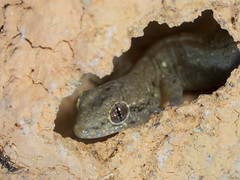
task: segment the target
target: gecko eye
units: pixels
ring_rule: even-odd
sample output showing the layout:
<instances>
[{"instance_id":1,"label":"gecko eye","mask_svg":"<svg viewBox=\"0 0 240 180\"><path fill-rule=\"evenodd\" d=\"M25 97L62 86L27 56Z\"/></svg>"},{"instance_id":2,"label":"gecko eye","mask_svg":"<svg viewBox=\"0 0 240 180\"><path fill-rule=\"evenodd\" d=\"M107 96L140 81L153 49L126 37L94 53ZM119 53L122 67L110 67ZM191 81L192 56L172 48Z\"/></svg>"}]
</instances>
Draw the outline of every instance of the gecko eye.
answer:
<instances>
[{"instance_id":1,"label":"gecko eye","mask_svg":"<svg viewBox=\"0 0 240 180\"><path fill-rule=\"evenodd\" d=\"M128 113L128 108L126 104L124 103L116 103L112 108L110 114L111 121L116 124L122 123L127 117Z\"/></svg>"}]
</instances>

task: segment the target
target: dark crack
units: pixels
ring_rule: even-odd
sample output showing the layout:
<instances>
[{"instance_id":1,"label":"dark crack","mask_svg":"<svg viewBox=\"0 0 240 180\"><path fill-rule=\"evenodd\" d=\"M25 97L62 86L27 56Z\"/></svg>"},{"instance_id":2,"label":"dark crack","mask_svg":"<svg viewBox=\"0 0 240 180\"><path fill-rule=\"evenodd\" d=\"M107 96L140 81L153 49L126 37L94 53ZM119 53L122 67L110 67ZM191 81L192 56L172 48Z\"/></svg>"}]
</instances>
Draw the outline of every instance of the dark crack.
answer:
<instances>
[{"instance_id":1,"label":"dark crack","mask_svg":"<svg viewBox=\"0 0 240 180\"><path fill-rule=\"evenodd\" d=\"M233 109L238 115L239 118L240 116L240 112L239 112L235 109L233 107Z\"/></svg>"},{"instance_id":2,"label":"dark crack","mask_svg":"<svg viewBox=\"0 0 240 180\"><path fill-rule=\"evenodd\" d=\"M21 37L21 40L24 40L29 43L32 48L36 48L45 49L52 50L52 48L50 47L38 45L39 46L34 45L30 40L31 39L29 39L24 35L24 31L20 30L17 25L17 31L20 32L11 38L13 39L19 36ZM25 6L27 7L23 7L23 10L30 10L33 8L30 6ZM14 6L19 5L21 5L25 3L22 1L19 2L21 3L13 4ZM21 24L23 15L24 15L24 11L21 16L20 21L19 20L18 24ZM5 14L4 12L4 19L6 19ZM1 31L4 31L4 26L3 24L3 30ZM5 25L5 20L4 23Z\"/></svg>"},{"instance_id":3,"label":"dark crack","mask_svg":"<svg viewBox=\"0 0 240 180\"><path fill-rule=\"evenodd\" d=\"M33 83L33 84L38 85L38 84L42 86L47 92L49 92L47 88L44 86L42 82L35 83L32 79Z\"/></svg>"},{"instance_id":4,"label":"dark crack","mask_svg":"<svg viewBox=\"0 0 240 180\"><path fill-rule=\"evenodd\" d=\"M72 53L71 57L74 58L74 51L70 43L71 39L70 41L67 40L63 40L57 43L56 48L55 48L53 49L58 49L57 48L61 43L66 43L69 47L70 51L71 49L71 55ZM54 50L54 51L55 51L56 50Z\"/></svg>"},{"instance_id":5,"label":"dark crack","mask_svg":"<svg viewBox=\"0 0 240 180\"><path fill-rule=\"evenodd\" d=\"M4 24L0 27L0 33L4 33L5 32L4 28L6 21L6 16L5 12L8 7L11 6L19 6L23 4L24 4L23 0L22 0L18 3L13 4L7 3L2 6L2 11L4 20Z\"/></svg>"},{"instance_id":6,"label":"dark crack","mask_svg":"<svg viewBox=\"0 0 240 180\"><path fill-rule=\"evenodd\" d=\"M6 9L7 7L11 5L8 3L6 4L4 4L3 7L6 11Z\"/></svg>"},{"instance_id":7,"label":"dark crack","mask_svg":"<svg viewBox=\"0 0 240 180\"><path fill-rule=\"evenodd\" d=\"M5 4L2 8L3 17L4 21L2 26L1 27L1 33L4 33L5 32L4 28L6 21L6 16L5 12L7 7L9 4Z\"/></svg>"},{"instance_id":8,"label":"dark crack","mask_svg":"<svg viewBox=\"0 0 240 180\"><path fill-rule=\"evenodd\" d=\"M44 86L42 82L36 82L32 79L31 75L34 71L34 69L32 69L30 73L31 74L27 76L32 82L32 84L36 85L40 85L48 92L49 92L47 88Z\"/></svg>"},{"instance_id":9,"label":"dark crack","mask_svg":"<svg viewBox=\"0 0 240 180\"><path fill-rule=\"evenodd\" d=\"M72 58L74 58L74 51L69 41L63 40L63 42L67 43L72 53Z\"/></svg>"},{"instance_id":10,"label":"dark crack","mask_svg":"<svg viewBox=\"0 0 240 180\"><path fill-rule=\"evenodd\" d=\"M4 31L4 26L3 24L0 28L0 33L3 33Z\"/></svg>"},{"instance_id":11,"label":"dark crack","mask_svg":"<svg viewBox=\"0 0 240 180\"><path fill-rule=\"evenodd\" d=\"M4 87L6 87L14 80L19 78L15 77L17 76L11 75L9 79L5 82L7 82L7 85Z\"/></svg>"},{"instance_id":12,"label":"dark crack","mask_svg":"<svg viewBox=\"0 0 240 180\"><path fill-rule=\"evenodd\" d=\"M11 38L13 39L19 36L21 36L21 33L19 33L14 36Z\"/></svg>"},{"instance_id":13,"label":"dark crack","mask_svg":"<svg viewBox=\"0 0 240 180\"><path fill-rule=\"evenodd\" d=\"M108 162L109 160L109 159L113 158L117 153L118 151L118 147L121 146L122 146L122 141L119 141L116 145L113 151L108 158L107 158L103 161Z\"/></svg>"},{"instance_id":14,"label":"dark crack","mask_svg":"<svg viewBox=\"0 0 240 180\"><path fill-rule=\"evenodd\" d=\"M40 45L38 46L33 45L32 43L28 38L24 37L24 36L21 32L21 38L28 42L32 48L38 48L52 50L52 48L50 47L45 47Z\"/></svg>"}]
</instances>

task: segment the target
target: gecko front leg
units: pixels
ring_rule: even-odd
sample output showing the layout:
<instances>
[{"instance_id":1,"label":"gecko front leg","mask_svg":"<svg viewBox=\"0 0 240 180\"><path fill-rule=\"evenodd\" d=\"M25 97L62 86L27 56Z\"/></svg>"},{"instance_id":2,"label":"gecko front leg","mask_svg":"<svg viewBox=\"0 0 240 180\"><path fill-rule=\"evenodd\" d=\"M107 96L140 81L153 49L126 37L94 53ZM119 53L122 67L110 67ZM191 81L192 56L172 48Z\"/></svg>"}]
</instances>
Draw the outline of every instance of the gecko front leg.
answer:
<instances>
[{"instance_id":1,"label":"gecko front leg","mask_svg":"<svg viewBox=\"0 0 240 180\"><path fill-rule=\"evenodd\" d=\"M183 89L181 83L179 79L176 75L177 74L169 74L161 79L161 85L163 93L166 96L170 103L169 102L169 106L176 106L183 103Z\"/></svg>"}]
</instances>

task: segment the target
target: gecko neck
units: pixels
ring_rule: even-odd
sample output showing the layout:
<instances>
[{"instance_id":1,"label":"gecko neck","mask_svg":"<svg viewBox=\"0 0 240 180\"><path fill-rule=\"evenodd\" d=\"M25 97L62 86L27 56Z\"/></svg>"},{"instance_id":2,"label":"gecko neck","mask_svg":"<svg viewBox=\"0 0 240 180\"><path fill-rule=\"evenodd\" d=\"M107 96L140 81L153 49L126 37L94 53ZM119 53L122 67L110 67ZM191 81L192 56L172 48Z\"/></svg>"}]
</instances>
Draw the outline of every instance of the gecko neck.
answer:
<instances>
[{"instance_id":1,"label":"gecko neck","mask_svg":"<svg viewBox=\"0 0 240 180\"><path fill-rule=\"evenodd\" d=\"M135 81L137 80L141 82L141 81L145 81L152 82L156 84L160 84L156 81L159 81L158 76L159 78L157 66L156 67L155 63L150 59L146 55L140 59L131 71L127 76L131 78L132 77Z\"/></svg>"}]
</instances>

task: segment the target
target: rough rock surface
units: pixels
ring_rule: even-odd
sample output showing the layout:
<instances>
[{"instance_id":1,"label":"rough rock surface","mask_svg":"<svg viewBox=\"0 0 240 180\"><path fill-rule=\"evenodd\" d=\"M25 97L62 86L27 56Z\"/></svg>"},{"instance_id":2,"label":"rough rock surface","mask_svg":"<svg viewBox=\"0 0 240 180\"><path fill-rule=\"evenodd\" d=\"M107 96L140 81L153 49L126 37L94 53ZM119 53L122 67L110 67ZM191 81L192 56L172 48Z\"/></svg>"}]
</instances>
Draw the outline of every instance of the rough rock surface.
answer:
<instances>
[{"instance_id":1,"label":"rough rock surface","mask_svg":"<svg viewBox=\"0 0 240 180\"><path fill-rule=\"evenodd\" d=\"M235 40L240 40L240 5L238 1L232 0L192 0L165 1L135 0L99 0L95 1L85 0L51 0L2 0L0 14L0 97L1 101L0 126L0 133L1 163L4 158L3 155L7 155L19 170L15 172L8 172L6 168L0 169L0 179L99 179L177 179L221 179L240 179L240 68L233 71L225 86L219 89L211 95L203 95L191 103L186 102L179 107L169 108L158 114L152 115L151 119L144 125L123 131L117 135L105 141L92 144L87 144L69 137L64 138L58 133L53 131L57 112L62 98L72 94L83 73L92 72L101 77L111 73L113 67L112 62L113 56L119 56L130 47L131 37L143 36L143 30L150 21L156 21L160 24L167 23L170 27L194 20L205 10L211 9L215 18L222 28L228 30Z\"/></svg>"}]
</instances>

